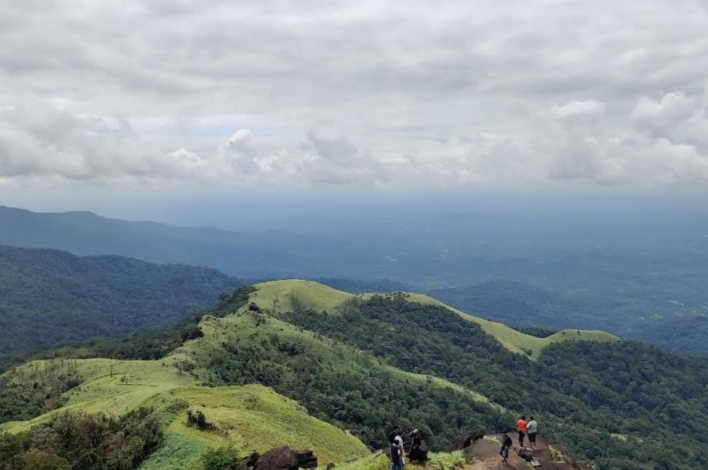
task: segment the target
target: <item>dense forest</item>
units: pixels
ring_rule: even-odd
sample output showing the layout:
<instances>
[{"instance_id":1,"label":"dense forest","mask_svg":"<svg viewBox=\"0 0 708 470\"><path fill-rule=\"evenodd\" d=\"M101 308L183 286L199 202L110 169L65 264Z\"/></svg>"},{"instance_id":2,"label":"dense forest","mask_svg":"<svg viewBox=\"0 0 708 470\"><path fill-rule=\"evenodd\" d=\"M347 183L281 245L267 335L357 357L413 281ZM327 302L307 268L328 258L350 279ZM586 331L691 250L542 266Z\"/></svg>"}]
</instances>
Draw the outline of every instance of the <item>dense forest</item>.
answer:
<instances>
[{"instance_id":1,"label":"dense forest","mask_svg":"<svg viewBox=\"0 0 708 470\"><path fill-rule=\"evenodd\" d=\"M119 256L81 257L53 250L0 247L0 354L35 349L39 347L86 340L97 337L117 337L135 331L166 325L189 317L193 311L213 305L221 293L229 291L244 282L211 269L180 265L158 265Z\"/></svg>"}]
</instances>

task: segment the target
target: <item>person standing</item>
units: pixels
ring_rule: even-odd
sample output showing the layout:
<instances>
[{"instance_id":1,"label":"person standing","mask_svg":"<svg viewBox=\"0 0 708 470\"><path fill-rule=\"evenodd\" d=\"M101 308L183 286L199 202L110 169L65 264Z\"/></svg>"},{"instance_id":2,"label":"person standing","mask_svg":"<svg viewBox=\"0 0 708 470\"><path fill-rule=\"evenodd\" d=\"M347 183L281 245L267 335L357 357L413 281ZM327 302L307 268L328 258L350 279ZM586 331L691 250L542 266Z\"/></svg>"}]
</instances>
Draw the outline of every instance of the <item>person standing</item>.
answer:
<instances>
[{"instance_id":1,"label":"person standing","mask_svg":"<svg viewBox=\"0 0 708 470\"><path fill-rule=\"evenodd\" d=\"M534 417L532 416L527 424L527 433L531 449L534 451L536 450L536 438L538 430L538 424Z\"/></svg>"},{"instance_id":2,"label":"person standing","mask_svg":"<svg viewBox=\"0 0 708 470\"><path fill-rule=\"evenodd\" d=\"M402 448L398 444L394 438L391 442L390 452L391 456L392 465L391 470L402 470L403 454Z\"/></svg>"},{"instance_id":3,"label":"person standing","mask_svg":"<svg viewBox=\"0 0 708 470\"><path fill-rule=\"evenodd\" d=\"M401 468L403 468L405 464L404 456L405 454L404 447L404 443L401 434L400 428L396 428L398 429L394 432L394 440L399 447L401 452Z\"/></svg>"},{"instance_id":4,"label":"person standing","mask_svg":"<svg viewBox=\"0 0 708 470\"><path fill-rule=\"evenodd\" d=\"M520 447L524 447L524 442L525 436L527 432L527 428L528 424L525 416L521 416L517 422L517 427L519 439L519 445Z\"/></svg>"},{"instance_id":5,"label":"person standing","mask_svg":"<svg viewBox=\"0 0 708 470\"><path fill-rule=\"evenodd\" d=\"M500 446L499 453L502 457L502 463L506 464L509 452L509 450L513 443L513 439L509 436L507 432L504 432L502 436L502 441Z\"/></svg>"}]
</instances>

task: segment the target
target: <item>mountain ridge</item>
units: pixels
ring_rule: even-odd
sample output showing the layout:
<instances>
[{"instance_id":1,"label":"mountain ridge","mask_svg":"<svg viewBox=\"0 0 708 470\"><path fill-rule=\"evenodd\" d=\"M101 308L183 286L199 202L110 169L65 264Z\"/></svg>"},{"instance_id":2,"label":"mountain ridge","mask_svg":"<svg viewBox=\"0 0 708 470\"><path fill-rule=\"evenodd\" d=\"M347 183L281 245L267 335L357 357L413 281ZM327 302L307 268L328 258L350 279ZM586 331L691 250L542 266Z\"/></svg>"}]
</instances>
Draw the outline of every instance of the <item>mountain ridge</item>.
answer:
<instances>
[{"instance_id":1,"label":"mountain ridge","mask_svg":"<svg viewBox=\"0 0 708 470\"><path fill-rule=\"evenodd\" d=\"M449 308L400 293L351 295L308 281L272 281L240 289L199 318L200 334L184 339L182 344L161 358L146 361L106 359L75 359L70 355L22 365L0 376L0 399L10 412L25 413L26 405L2 394L32 394L41 400L53 387L63 391L52 400L55 410L35 411L35 418L23 415L24 421L1 424L0 428L16 433L41 424L66 410L124 413L141 406L152 406L166 418L165 445L146 461L142 470L176 469L189 462L196 462L209 448L241 443L244 452L254 445L241 437L250 424L239 420L227 410L258 405L260 395L280 394L286 410L300 411L332 428L311 422L326 435L347 430L362 443L379 449L387 445L387 431L394 425L422 429L433 451L443 450L462 435L491 433L512 427L518 414L531 412L540 419L543 436L570 448L579 458L595 461L601 470L685 470L708 462L700 450L706 443L708 416L700 406L708 403L708 362L625 341L566 341L545 345L537 357L511 350L479 325ZM186 425L186 410L202 411L215 428L193 429ZM279 417L266 413L259 418L261 430L278 429ZM292 432L274 433L269 445L297 442ZM251 399L231 402L230 394L259 390ZM165 463L175 448L185 449L178 462ZM323 444L322 455L340 455L331 444Z\"/></svg>"},{"instance_id":2,"label":"mountain ridge","mask_svg":"<svg viewBox=\"0 0 708 470\"><path fill-rule=\"evenodd\" d=\"M538 357L545 346L557 342L577 340L577 336L582 336L584 340L605 341L618 341L618 337L599 330L586 330L568 329L559 331L546 338L538 338L518 331L502 323L490 321L470 314L449 306L427 295L409 292L349 294L332 288L313 281L306 280L291 279L255 284L256 291L252 295L253 301L263 308L282 313L294 308L293 300L275 304L274 299L291 299L296 298L303 307L322 310L337 309L345 302L359 297L365 299L370 298L375 295L402 295L414 302L439 306L454 312L464 319L478 324L489 334L494 337L503 345L512 352L521 353L533 358Z\"/></svg>"}]
</instances>

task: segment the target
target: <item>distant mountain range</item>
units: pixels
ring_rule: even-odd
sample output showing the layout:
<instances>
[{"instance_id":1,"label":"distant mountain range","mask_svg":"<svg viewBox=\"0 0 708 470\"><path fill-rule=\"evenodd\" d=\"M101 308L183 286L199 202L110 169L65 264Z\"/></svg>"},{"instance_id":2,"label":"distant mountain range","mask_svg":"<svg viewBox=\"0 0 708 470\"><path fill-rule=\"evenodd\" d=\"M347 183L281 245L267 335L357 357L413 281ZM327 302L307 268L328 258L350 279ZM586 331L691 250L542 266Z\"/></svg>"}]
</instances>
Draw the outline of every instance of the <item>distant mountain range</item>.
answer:
<instances>
[{"instance_id":1,"label":"distant mountain range","mask_svg":"<svg viewBox=\"0 0 708 470\"><path fill-rule=\"evenodd\" d=\"M231 275L253 278L286 277L296 275L319 275L323 270L314 269L320 259L335 255L342 250L341 243L321 237L274 231L258 234L249 234L210 228L180 228L149 221L134 222L105 218L90 212L40 213L25 210L0 206L0 244L32 248L50 248L67 251L79 255L121 255L158 263L180 263L213 267Z\"/></svg>"},{"instance_id":2,"label":"distant mountain range","mask_svg":"<svg viewBox=\"0 0 708 470\"><path fill-rule=\"evenodd\" d=\"M316 279L333 287L351 292L409 290L424 291L456 307L520 327L569 328L601 328L619 336L649 341L677 351L708 355L707 327L708 301L704 287L708 279L703 221L696 220L696 226L643 230L657 235L642 237L637 227L626 225L602 235L590 233L569 224L540 222L533 238L524 227L528 220L493 219L469 214L439 214L434 220L385 218L372 213L371 221L359 213L360 228L349 234L345 229L330 237L281 231L248 233L248 219L239 224L245 231L231 231L212 228L179 228L153 222L134 222L105 218L89 212L40 213L0 206L0 245L65 250L77 255L119 255L157 263L173 263L212 267L232 276L253 280L293 278Z\"/></svg>"}]
</instances>

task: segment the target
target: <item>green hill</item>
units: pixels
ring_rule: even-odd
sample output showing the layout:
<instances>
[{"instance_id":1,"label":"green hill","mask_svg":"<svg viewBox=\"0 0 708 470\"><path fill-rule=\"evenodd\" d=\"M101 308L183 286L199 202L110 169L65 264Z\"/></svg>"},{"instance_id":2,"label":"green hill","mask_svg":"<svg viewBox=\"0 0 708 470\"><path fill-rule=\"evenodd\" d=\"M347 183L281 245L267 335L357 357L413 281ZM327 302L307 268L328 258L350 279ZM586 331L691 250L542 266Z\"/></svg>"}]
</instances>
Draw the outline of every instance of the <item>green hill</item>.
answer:
<instances>
[{"instance_id":1,"label":"green hill","mask_svg":"<svg viewBox=\"0 0 708 470\"><path fill-rule=\"evenodd\" d=\"M233 445L242 453L283 444L314 449L324 463L362 459L343 468L379 470L386 461L369 455L364 446L383 448L392 426L421 429L433 452L443 451L461 435L496 432L511 427L521 413L538 417L542 435L570 449L581 459L594 462L600 470L684 470L708 467L708 458L703 451L708 444L708 361L679 355L594 332L567 332L542 340L495 323L482 321L417 294L351 295L308 281L265 282L225 298L199 321L199 335L182 338L182 344L157 361L113 360L112 355L124 356L134 338L100 349L105 358L82 359L92 348L69 348L56 352L62 357L24 364L0 377L0 408L4 429L14 434L47 423L67 410L124 414L148 405L156 410L164 426L164 441L140 467L149 470L199 467L200 458L210 449ZM201 411L210 425L201 430L187 425L186 413ZM441 455L440 462L451 462L455 455Z\"/></svg>"},{"instance_id":2,"label":"green hill","mask_svg":"<svg viewBox=\"0 0 708 470\"><path fill-rule=\"evenodd\" d=\"M221 293L231 290L244 282L211 269L182 265L156 265L133 259L116 256L78 257L65 252L42 249L25 249L0 246L0 332L0 353L27 351L39 347L86 340L97 337L121 336L131 332L166 325L188 317L195 310L213 305Z\"/></svg>"},{"instance_id":3,"label":"green hill","mask_svg":"<svg viewBox=\"0 0 708 470\"><path fill-rule=\"evenodd\" d=\"M292 311L296 305L305 309L334 313L346 302L357 298L368 299L377 294L349 294L312 281L292 280L266 282L256 285L256 291L251 298L266 310L280 313ZM398 293L405 296L409 301L446 308L459 315L466 320L479 324L485 332L497 339L502 345L511 351L537 358L545 347L554 343L577 340L607 342L619 340L614 335L595 330L586 331L573 329L560 331L546 338L540 338L522 333L501 323L490 321L467 314L457 309L448 306L430 296L413 293Z\"/></svg>"},{"instance_id":4,"label":"green hill","mask_svg":"<svg viewBox=\"0 0 708 470\"><path fill-rule=\"evenodd\" d=\"M28 421L0 424L0 430L17 433L46 422L66 411L95 413L104 412L120 415L148 406L156 407L166 418L166 440L162 449L145 462L141 469L176 469L195 460L208 449L232 445L245 451L265 451L281 445L315 450L320 458L327 462L341 462L368 455L367 449L357 438L331 425L309 416L303 407L267 388L259 385L214 388L200 387L193 376L182 373L174 365L174 358L169 357L162 361L124 361L104 359L33 361L16 368L11 375L12 382L19 385L43 384L53 376L74 373L84 379L82 384L64 394L65 403L61 408ZM187 410L201 411L214 426L213 430L202 431L187 425L184 417ZM175 448L182 449L176 455L171 451Z\"/></svg>"}]
</instances>

